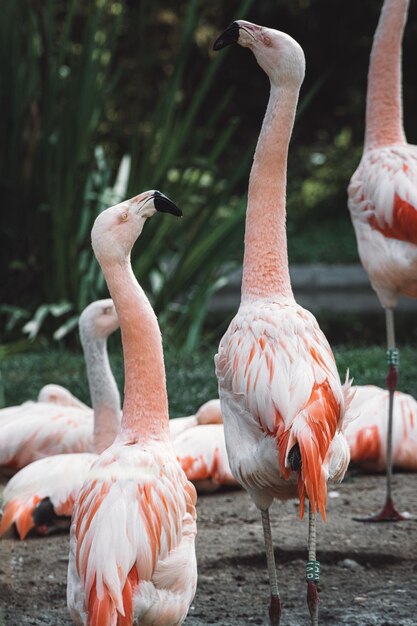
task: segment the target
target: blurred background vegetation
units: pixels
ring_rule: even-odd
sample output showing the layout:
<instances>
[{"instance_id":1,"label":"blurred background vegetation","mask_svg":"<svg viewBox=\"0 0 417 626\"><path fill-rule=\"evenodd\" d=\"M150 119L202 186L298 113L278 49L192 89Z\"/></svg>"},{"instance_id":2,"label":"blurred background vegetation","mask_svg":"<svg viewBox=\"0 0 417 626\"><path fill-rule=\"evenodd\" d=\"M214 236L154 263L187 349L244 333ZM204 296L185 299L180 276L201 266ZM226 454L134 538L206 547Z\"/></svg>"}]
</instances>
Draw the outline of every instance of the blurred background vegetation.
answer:
<instances>
[{"instance_id":1,"label":"blurred background vegetation","mask_svg":"<svg viewBox=\"0 0 417 626\"><path fill-rule=\"evenodd\" d=\"M3 4L0 25L0 200L2 211L0 250L0 308L3 354L28 347L21 330L29 339L73 341L79 312L93 299L106 295L106 287L90 246L91 225L100 210L146 189L159 188L181 206L185 215L181 222L166 217L149 221L133 256L135 271L153 302L167 341L190 352L202 338L209 296L224 283L227 270L241 263L246 189L252 155L268 97L268 82L249 52L230 48L217 55L210 50L215 37L232 21L240 17L286 31L298 40L306 52L307 68L289 160L288 211L289 254L291 262L357 262L356 246L346 207L346 187L360 157L363 134L367 63L382 0L343 3L332 0L174 0L97 0L86 3L79 0L16 0ZM405 125L410 143L417 143L417 94L413 63L417 54L417 5L411 4L404 44L404 81Z\"/></svg>"}]
</instances>

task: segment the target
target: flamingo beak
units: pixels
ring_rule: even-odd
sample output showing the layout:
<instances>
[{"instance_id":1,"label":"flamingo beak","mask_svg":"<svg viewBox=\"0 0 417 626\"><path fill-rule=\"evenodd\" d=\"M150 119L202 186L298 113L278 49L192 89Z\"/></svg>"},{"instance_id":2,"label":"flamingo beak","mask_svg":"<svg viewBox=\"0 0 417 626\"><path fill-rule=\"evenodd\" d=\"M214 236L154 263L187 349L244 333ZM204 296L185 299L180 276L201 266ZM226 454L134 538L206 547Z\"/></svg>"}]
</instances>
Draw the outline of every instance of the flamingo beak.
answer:
<instances>
[{"instance_id":1,"label":"flamingo beak","mask_svg":"<svg viewBox=\"0 0 417 626\"><path fill-rule=\"evenodd\" d=\"M166 196L159 191L155 191L153 195L154 205L155 209L160 212L170 213L178 217L182 217L182 211Z\"/></svg>"},{"instance_id":2,"label":"flamingo beak","mask_svg":"<svg viewBox=\"0 0 417 626\"><path fill-rule=\"evenodd\" d=\"M217 51L222 49L229 45L236 44L239 38L239 31L240 27L237 21L235 21L217 38L213 45L213 50Z\"/></svg>"}]
</instances>

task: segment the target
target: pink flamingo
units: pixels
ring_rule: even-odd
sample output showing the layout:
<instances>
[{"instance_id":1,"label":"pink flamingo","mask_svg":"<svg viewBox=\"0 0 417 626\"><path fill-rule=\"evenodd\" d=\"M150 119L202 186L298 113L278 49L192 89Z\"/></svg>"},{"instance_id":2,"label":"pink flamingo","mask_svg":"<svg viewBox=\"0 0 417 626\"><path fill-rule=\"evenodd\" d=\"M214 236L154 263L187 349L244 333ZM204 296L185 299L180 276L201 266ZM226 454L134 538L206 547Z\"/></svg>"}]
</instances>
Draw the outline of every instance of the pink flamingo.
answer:
<instances>
[{"instance_id":1,"label":"pink flamingo","mask_svg":"<svg viewBox=\"0 0 417 626\"><path fill-rule=\"evenodd\" d=\"M197 574L194 543L196 532L195 489L187 479L176 458L169 435L167 394L161 337L156 317L147 298L134 277L130 263L130 252L147 218L160 211L181 215L179 209L167 198L156 191L149 191L104 211L98 216L92 230L93 249L103 271L120 320L125 366L125 390L121 430L115 441L94 463L77 499L72 518L68 578L68 606L74 623L99 626L131 626L133 622L146 626L153 624L175 626L183 623L195 592Z\"/></svg>"},{"instance_id":2,"label":"pink flamingo","mask_svg":"<svg viewBox=\"0 0 417 626\"><path fill-rule=\"evenodd\" d=\"M379 471L386 470L387 464L387 451L386 447L388 420L389 392L378 387L369 385L362 387L352 387L356 391L355 396L349 408L349 413L353 419L347 425L344 432L350 449L352 463L360 466L367 471ZM395 391L395 399L392 440L392 452L391 457L393 466L408 471L417 471L417 401L410 395Z\"/></svg>"},{"instance_id":3,"label":"pink flamingo","mask_svg":"<svg viewBox=\"0 0 417 626\"><path fill-rule=\"evenodd\" d=\"M38 402L44 402L56 404L63 406L75 406L87 410L91 407L89 407L75 396L67 389L61 385L53 384L47 384L41 388L37 397Z\"/></svg>"},{"instance_id":4,"label":"pink flamingo","mask_svg":"<svg viewBox=\"0 0 417 626\"><path fill-rule=\"evenodd\" d=\"M402 124L401 45L409 0L385 0L372 46L368 78L365 143L362 159L350 182L348 190L348 203L357 239L359 256L386 314L386 321L388 352L388 367L387 386L390 394L387 442L387 482L386 501L382 511L360 521L399 521L410 517L396 511L392 498L392 429L394 394L397 385L399 356L395 341L394 322L394 311L399 295L417 298L417 147L407 144Z\"/></svg>"},{"instance_id":5,"label":"pink flamingo","mask_svg":"<svg viewBox=\"0 0 417 626\"><path fill-rule=\"evenodd\" d=\"M239 484L231 473L225 444L223 424L210 423L185 430L173 440L174 450L180 464L188 479L192 481L199 493L213 492L224 486L235 486Z\"/></svg>"},{"instance_id":6,"label":"pink flamingo","mask_svg":"<svg viewBox=\"0 0 417 626\"><path fill-rule=\"evenodd\" d=\"M281 609L268 510L274 498L281 500L299 496L302 517L305 495L309 500L309 559L307 567L307 600L313 625L318 623L318 594L319 564L316 559L315 516L317 510L326 519L326 482L328 478L343 478L349 459L347 444L340 431L349 384L342 388L332 352L314 317L295 302L289 278L285 221L285 197L288 148L301 84L304 76L305 60L301 47L287 34L239 20L231 25L215 42L214 50L235 42L252 50L258 63L270 78L271 92L250 175L247 209L241 304L221 342L215 359L227 448L232 473L261 510L271 594L269 614L272 625L279 625Z\"/></svg>"},{"instance_id":7,"label":"pink flamingo","mask_svg":"<svg viewBox=\"0 0 417 626\"><path fill-rule=\"evenodd\" d=\"M53 528L68 525L67 520L71 515L76 497L93 462L102 451L112 443L118 431L120 422L120 396L110 368L106 346L108 336L118 328L119 324L116 312L111 298L94 302L82 312L79 322L80 336L86 361L88 381L94 410L94 429L90 449L84 453L62 454L42 458L24 467L8 482L3 494L3 513L0 525L0 536L6 533L14 523L20 538L24 539L28 532L35 527L40 534L47 534ZM54 388L47 393L57 393ZM60 388L57 395L62 395Z\"/></svg>"},{"instance_id":8,"label":"pink flamingo","mask_svg":"<svg viewBox=\"0 0 417 626\"><path fill-rule=\"evenodd\" d=\"M100 423L104 426L104 418L94 424L93 411L73 397L66 389L54 386L56 389L44 388L41 392L43 398L48 398L47 402L27 402L18 407L10 407L0 421L0 466L4 472L14 471L44 457L61 454L90 452L98 447L103 448L98 441L93 440L101 435L97 430ZM106 350L106 338L118 328L118 319L110 299L89 305L80 317L80 331L87 367L95 377L94 389L90 386L91 391L96 395L98 404L108 403L107 417L114 425L115 412L120 422L120 401L116 384L111 373ZM54 394L68 401L63 405L50 401ZM106 444L110 443L105 432ZM112 426L113 439L116 432Z\"/></svg>"}]
</instances>

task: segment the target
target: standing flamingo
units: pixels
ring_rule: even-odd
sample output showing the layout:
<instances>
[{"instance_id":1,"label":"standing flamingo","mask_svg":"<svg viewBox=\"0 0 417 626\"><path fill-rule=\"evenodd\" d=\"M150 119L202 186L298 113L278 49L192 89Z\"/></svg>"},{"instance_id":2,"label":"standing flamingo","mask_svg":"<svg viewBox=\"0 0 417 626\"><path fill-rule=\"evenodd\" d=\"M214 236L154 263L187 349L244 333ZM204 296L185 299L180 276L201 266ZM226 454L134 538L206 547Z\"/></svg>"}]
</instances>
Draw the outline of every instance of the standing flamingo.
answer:
<instances>
[{"instance_id":1,"label":"standing flamingo","mask_svg":"<svg viewBox=\"0 0 417 626\"><path fill-rule=\"evenodd\" d=\"M387 442L387 486L385 504L381 512L360 521L400 521L410 516L397 512L392 497L392 429L394 396L398 378L399 353L395 343L394 320L394 311L399 295L417 298L417 147L407 144L403 128L402 115L402 95L401 46L409 0L385 0L372 46L368 78L365 143L362 159L350 182L348 190L348 204L357 239L359 256L382 306L385 310L388 352L388 373L386 382L390 394Z\"/></svg>"},{"instance_id":2,"label":"standing flamingo","mask_svg":"<svg viewBox=\"0 0 417 626\"><path fill-rule=\"evenodd\" d=\"M133 622L146 626L154 625L175 626L182 624L195 592L197 575L194 543L196 532L195 489L187 479L177 460L170 440L168 422L168 406L162 345L158 322L149 302L135 278L130 265L130 252L148 217L159 211L181 215L179 209L167 198L156 191L148 191L106 210L97 217L92 232L93 249L103 271L120 320L125 366L125 390L121 431L112 446L102 453L93 465L76 502L71 527L68 579L68 606L74 623L92 626L132 626Z\"/></svg>"},{"instance_id":3,"label":"standing flamingo","mask_svg":"<svg viewBox=\"0 0 417 626\"><path fill-rule=\"evenodd\" d=\"M214 43L215 51L235 42L252 50L258 63L270 78L271 92L250 175L246 224L241 303L238 311L221 341L215 360L227 448L232 473L247 491L261 511L271 592L269 613L272 626L279 625L281 610L269 517L269 508L274 498L287 499L299 495L301 516L303 516L305 495L309 500L309 559L307 567L307 601L313 625L318 623L318 593L319 566L315 553L315 515L317 510L326 519L326 479L344 476L349 458L347 445L340 431L349 386L342 388L332 352L313 315L295 303L289 277L285 220L285 195L288 147L305 66L304 54L298 43L287 34L239 20L233 23Z\"/></svg>"},{"instance_id":4,"label":"standing flamingo","mask_svg":"<svg viewBox=\"0 0 417 626\"><path fill-rule=\"evenodd\" d=\"M80 336L86 361L88 382L94 411L94 427L90 450L84 453L62 454L42 458L24 467L9 481L3 493L3 513L0 525L0 537L14 524L21 539L35 526L40 534L47 534L53 527L62 525L62 520L57 518L70 518L76 497L93 462L101 452L113 442L119 428L120 420L120 396L110 368L107 351L107 337L119 327L117 315L111 298L94 302L85 308L79 319Z\"/></svg>"}]
</instances>

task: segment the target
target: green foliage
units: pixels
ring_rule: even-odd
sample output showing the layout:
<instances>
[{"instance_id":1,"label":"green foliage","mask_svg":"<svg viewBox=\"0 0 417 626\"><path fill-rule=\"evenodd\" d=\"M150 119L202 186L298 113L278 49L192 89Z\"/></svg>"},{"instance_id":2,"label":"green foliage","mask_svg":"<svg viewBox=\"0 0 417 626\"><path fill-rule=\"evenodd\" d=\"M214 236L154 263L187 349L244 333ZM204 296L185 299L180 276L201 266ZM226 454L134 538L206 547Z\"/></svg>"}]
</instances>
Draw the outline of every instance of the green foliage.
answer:
<instances>
[{"instance_id":1,"label":"green foliage","mask_svg":"<svg viewBox=\"0 0 417 626\"><path fill-rule=\"evenodd\" d=\"M21 354L8 357L2 364L2 368L7 405L12 405L30 398L35 398L42 385L52 382L65 385L84 402L89 403L89 397L83 356L62 350L47 351ZM216 350L214 347L184 355L166 347L165 356L170 413L172 417L191 414L206 400L217 397L217 382L214 372L213 358ZM352 348L338 345L334 350L341 378L344 379L348 367L355 384L375 384L384 388L386 371L385 351L382 347ZM399 387L401 391L409 393L417 397L417 370L414 351L411 347L400 347L401 358ZM119 389L123 389L123 362L120 348L116 351L112 351L110 359Z\"/></svg>"},{"instance_id":2,"label":"green foliage","mask_svg":"<svg viewBox=\"0 0 417 626\"><path fill-rule=\"evenodd\" d=\"M113 173L119 160L117 144L108 144L106 151L94 144L102 126L114 115L116 79L114 53L122 18L123 4L102 0L85 9L75 0L68 4L36 2L24 13L25 1L18 0L1 23L8 35L0 64L6 66L7 44L13 49L16 66L24 65L31 80L12 73L7 74L7 92L18 93L22 106L20 130L12 137L13 149L20 155L10 165L10 175L1 190L13 205L14 224L10 226L5 249L5 264L22 286L22 277L32 273L32 283L14 307L11 303L0 311L5 317L9 332L20 321L31 339L45 330L59 340L76 328L78 314L92 299L105 294L105 285L89 244L91 225L100 209L149 188L161 188L184 209L185 219L180 223L157 218L148 224L141 239L139 255L135 250L134 266L172 340L191 351L199 338L210 294L224 282L219 273L223 262L242 238L243 203L232 196L247 171L251 157L249 151L228 176L217 166L238 127L238 120L233 120L218 133L218 123L233 91L229 88L219 99L210 95L219 69L228 54L218 55L195 81L192 93L185 99L188 71L195 52L195 38L207 14L197 0L190 0L183 15L170 73L162 84L153 107L138 93L134 115L141 121L125 148L128 155L124 160L124 180L113 183ZM145 50L152 50L155 26L164 3L143 0L139 14L144 73L149 62ZM204 125L199 122L203 105L211 96L214 103ZM254 0L242 0L239 13L243 16ZM18 224L24 224L24 233L31 240L23 242ZM3 119L17 114L14 104ZM34 257L26 258L26 247L34 251ZM21 30L11 27L20 20ZM21 130L29 124L29 136ZM26 50L23 39L29 42Z\"/></svg>"}]
</instances>

